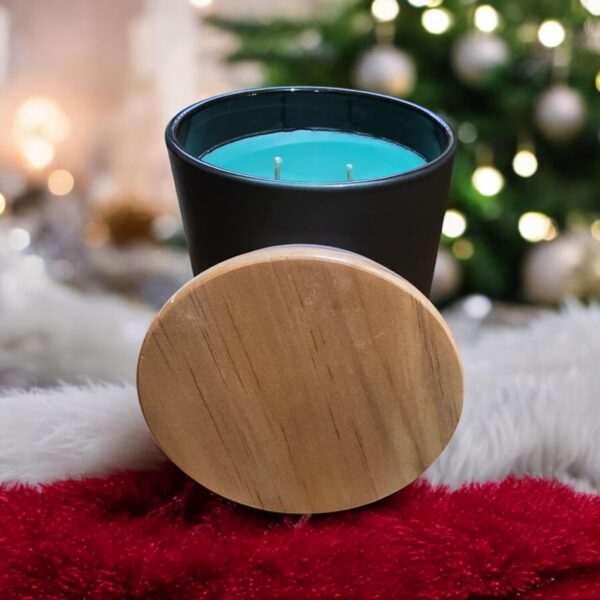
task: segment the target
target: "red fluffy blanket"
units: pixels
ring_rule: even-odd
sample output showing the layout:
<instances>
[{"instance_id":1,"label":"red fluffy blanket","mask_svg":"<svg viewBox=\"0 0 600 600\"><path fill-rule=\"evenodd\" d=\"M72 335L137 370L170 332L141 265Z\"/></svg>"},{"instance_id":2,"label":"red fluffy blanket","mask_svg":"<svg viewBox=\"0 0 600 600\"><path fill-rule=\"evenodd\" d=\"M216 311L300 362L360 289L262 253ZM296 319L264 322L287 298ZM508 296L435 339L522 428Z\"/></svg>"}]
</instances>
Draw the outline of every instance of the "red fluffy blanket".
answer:
<instances>
[{"instance_id":1,"label":"red fluffy blanket","mask_svg":"<svg viewBox=\"0 0 600 600\"><path fill-rule=\"evenodd\" d=\"M468 486L453 492L418 483L373 506L338 514L314 517L287 517L262 513L229 503L200 488L171 466L157 472L119 474L111 477L56 483L40 489L25 487L0 489L0 599L127 598L257 598L382 598L407 599L510 598L531 599L600 598L600 497L578 494L563 485L541 480L524 479Z\"/></svg>"}]
</instances>

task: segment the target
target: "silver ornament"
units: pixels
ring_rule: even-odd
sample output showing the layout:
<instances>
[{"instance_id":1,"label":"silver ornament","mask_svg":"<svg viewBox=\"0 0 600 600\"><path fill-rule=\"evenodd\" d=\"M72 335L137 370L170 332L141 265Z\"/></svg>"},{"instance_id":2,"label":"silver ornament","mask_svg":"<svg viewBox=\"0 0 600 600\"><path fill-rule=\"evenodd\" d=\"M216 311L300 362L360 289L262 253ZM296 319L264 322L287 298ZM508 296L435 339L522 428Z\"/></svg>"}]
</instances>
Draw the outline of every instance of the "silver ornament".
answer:
<instances>
[{"instance_id":1,"label":"silver ornament","mask_svg":"<svg viewBox=\"0 0 600 600\"><path fill-rule=\"evenodd\" d=\"M353 77L355 84L360 88L402 97L408 96L413 91L416 81L416 68L413 59L405 52L390 45L385 45L378 45L364 53L359 59L355 67Z\"/></svg>"},{"instance_id":2,"label":"silver ornament","mask_svg":"<svg viewBox=\"0 0 600 600\"><path fill-rule=\"evenodd\" d=\"M451 63L454 70L459 79L468 84L475 86L483 84L492 70L507 65L509 58L509 50L505 41L496 35L483 33L470 33L459 39L452 50Z\"/></svg>"},{"instance_id":3,"label":"silver ornament","mask_svg":"<svg viewBox=\"0 0 600 600\"><path fill-rule=\"evenodd\" d=\"M569 298L600 297L600 243L585 231L564 233L550 242L537 244L531 248L525 258L523 275L526 295L531 300L542 303L559 303Z\"/></svg>"},{"instance_id":4,"label":"silver ornament","mask_svg":"<svg viewBox=\"0 0 600 600\"><path fill-rule=\"evenodd\" d=\"M582 96L575 90L563 84L557 84L542 93L535 104L535 120L538 127L545 137L552 141L559 142L566 141L571 138L580 130L584 123L586 114L586 107Z\"/></svg>"}]
</instances>

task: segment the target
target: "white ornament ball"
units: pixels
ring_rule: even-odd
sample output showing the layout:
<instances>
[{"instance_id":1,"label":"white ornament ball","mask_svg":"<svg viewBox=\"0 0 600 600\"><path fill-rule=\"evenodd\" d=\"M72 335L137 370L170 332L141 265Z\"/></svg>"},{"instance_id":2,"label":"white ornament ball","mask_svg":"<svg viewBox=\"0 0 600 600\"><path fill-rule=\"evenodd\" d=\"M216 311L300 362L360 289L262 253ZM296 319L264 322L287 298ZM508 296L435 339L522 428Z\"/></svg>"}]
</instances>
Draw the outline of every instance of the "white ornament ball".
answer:
<instances>
[{"instance_id":1,"label":"white ornament ball","mask_svg":"<svg viewBox=\"0 0 600 600\"><path fill-rule=\"evenodd\" d=\"M525 293L530 300L541 303L559 303L569 298L578 298L585 295L587 284L585 274L588 260L587 249L578 236L568 234L564 234L551 241L537 244L531 248L525 259L523 272Z\"/></svg>"},{"instance_id":2,"label":"white ornament ball","mask_svg":"<svg viewBox=\"0 0 600 600\"><path fill-rule=\"evenodd\" d=\"M390 45L378 45L364 53L359 59L356 65L353 78L357 86L364 89L404 97L410 95L416 84L416 68L413 59L405 52Z\"/></svg>"},{"instance_id":3,"label":"white ornament ball","mask_svg":"<svg viewBox=\"0 0 600 600\"><path fill-rule=\"evenodd\" d=\"M459 39L452 50L451 63L456 74L463 82L475 86L483 84L491 71L507 64L509 60L509 50L505 41L497 35L481 33L470 33Z\"/></svg>"},{"instance_id":4,"label":"white ornament ball","mask_svg":"<svg viewBox=\"0 0 600 600\"><path fill-rule=\"evenodd\" d=\"M586 114L586 107L582 96L575 90L563 84L557 84L542 93L538 99L535 108L535 122L545 137L552 141L558 142L565 141L571 138L580 130L584 123Z\"/></svg>"},{"instance_id":5,"label":"white ornament ball","mask_svg":"<svg viewBox=\"0 0 600 600\"><path fill-rule=\"evenodd\" d=\"M430 296L432 301L437 303L445 301L455 296L462 281L462 271L458 262L448 250L445 246L440 246L435 267L431 291Z\"/></svg>"}]
</instances>

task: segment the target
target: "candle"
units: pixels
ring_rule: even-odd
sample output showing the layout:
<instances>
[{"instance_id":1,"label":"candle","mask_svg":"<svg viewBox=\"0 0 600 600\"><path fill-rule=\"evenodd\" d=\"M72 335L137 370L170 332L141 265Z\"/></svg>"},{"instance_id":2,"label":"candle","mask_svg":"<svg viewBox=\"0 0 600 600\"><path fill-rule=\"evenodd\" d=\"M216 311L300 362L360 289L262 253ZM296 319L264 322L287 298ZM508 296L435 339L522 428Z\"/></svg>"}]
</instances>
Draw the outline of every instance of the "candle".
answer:
<instances>
[{"instance_id":1,"label":"candle","mask_svg":"<svg viewBox=\"0 0 600 600\"><path fill-rule=\"evenodd\" d=\"M248 176L292 182L313 183L318 185L351 180L356 181L375 179L391 176L411 170L425 164L425 159L415 151L397 143L367 135L344 131L299 129L295 130L274 132L251 136L223 144L199 157L202 161L225 170Z\"/></svg>"},{"instance_id":2,"label":"candle","mask_svg":"<svg viewBox=\"0 0 600 600\"><path fill-rule=\"evenodd\" d=\"M456 142L450 127L432 111L403 100L366 92L328 88L288 87L246 90L203 100L177 114L167 126L166 137L194 273L198 273L230 257L261 248L282 244L314 244L343 248L371 258L406 278L425 294L429 292L445 209Z\"/></svg>"}]
</instances>

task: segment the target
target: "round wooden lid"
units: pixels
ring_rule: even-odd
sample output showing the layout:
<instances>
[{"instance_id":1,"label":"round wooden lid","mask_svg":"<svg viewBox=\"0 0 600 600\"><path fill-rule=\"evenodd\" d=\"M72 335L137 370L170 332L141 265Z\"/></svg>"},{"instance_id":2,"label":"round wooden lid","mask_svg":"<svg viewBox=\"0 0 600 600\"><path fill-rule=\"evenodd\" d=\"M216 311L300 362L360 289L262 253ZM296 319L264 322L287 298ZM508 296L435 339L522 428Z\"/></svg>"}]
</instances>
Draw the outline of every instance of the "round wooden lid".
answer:
<instances>
[{"instance_id":1,"label":"round wooden lid","mask_svg":"<svg viewBox=\"0 0 600 600\"><path fill-rule=\"evenodd\" d=\"M426 297L404 279L363 256L332 248L309 246L278 246L235 257L204 272L183 286L164 306L149 329L141 351L138 368L138 392L144 416L158 444L176 465L199 483L225 497L256 508L289 513L318 513L336 511L367 504L393 493L417 478L443 450L457 425L462 406L463 382L459 355L445 322Z\"/></svg>"}]
</instances>

